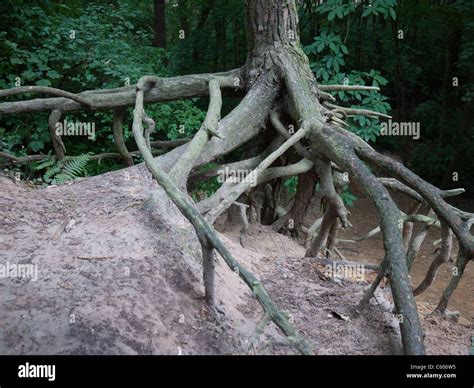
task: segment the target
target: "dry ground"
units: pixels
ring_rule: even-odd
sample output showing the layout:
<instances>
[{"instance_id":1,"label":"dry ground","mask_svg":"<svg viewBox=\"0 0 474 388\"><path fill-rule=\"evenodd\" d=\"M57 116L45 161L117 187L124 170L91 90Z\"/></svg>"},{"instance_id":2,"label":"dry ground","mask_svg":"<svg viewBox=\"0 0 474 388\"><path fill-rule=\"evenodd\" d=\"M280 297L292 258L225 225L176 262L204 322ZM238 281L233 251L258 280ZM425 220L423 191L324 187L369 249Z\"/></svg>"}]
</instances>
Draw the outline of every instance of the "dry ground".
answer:
<instances>
[{"instance_id":1,"label":"dry ground","mask_svg":"<svg viewBox=\"0 0 474 388\"><path fill-rule=\"evenodd\" d=\"M154 184L145 169L131 168L131 180L126 179L119 173L112 173L45 190L38 190L13 183L10 179L0 177L0 262L37 264L39 280L0 278L0 354L242 354L263 312L239 277L218 260L217 292L220 314L211 315L204 305L201 279L199 245L189 224L165 197L151 218L143 209L143 201ZM345 320L351 308L359 301L368 282L337 280L324 275L324 269L315 259L302 259L303 248L288 237L273 233L268 227L252 225L242 247L239 242L239 227L220 228L224 241L239 260L259 276L279 307L287 311L295 325L310 342L317 354L397 354L401 353L398 328L392 312L388 287L377 292L378 304L372 304L360 318ZM438 354L467 354L470 343L469 319L472 315L472 265L448 308L462 311L463 319L458 323L433 317L424 318L428 352ZM292 350L275 344L281 334L271 324L251 349L251 353L288 353ZM375 240L345 251L349 260L376 261L382 256ZM354 208L353 223L359 229L347 232L359 234L369 229L373 219L362 209ZM420 309L423 315L434 307L430 304L442 287L434 285L434 292L421 297ZM414 281L420 270L415 266ZM444 283L443 272L438 280Z\"/></svg>"}]
</instances>

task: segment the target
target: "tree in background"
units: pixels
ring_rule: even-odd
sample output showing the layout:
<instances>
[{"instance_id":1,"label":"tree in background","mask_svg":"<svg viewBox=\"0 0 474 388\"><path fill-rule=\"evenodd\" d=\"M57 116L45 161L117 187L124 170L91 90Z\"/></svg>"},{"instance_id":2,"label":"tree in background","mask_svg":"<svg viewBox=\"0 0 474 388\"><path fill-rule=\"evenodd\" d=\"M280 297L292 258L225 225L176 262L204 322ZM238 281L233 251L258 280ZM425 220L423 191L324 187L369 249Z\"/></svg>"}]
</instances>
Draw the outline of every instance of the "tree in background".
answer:
<instances>
[{"instance_id":1,"label":"tree in background","mask_svg":"<svg viewBox=\"0 0 474 388\"><path fill-rule=\"evenodd\" d=\"M155 0L154 3L154 46L162 48L166 48L166 25L165 4L165 0Z\"/></svg>"}]
</instances>

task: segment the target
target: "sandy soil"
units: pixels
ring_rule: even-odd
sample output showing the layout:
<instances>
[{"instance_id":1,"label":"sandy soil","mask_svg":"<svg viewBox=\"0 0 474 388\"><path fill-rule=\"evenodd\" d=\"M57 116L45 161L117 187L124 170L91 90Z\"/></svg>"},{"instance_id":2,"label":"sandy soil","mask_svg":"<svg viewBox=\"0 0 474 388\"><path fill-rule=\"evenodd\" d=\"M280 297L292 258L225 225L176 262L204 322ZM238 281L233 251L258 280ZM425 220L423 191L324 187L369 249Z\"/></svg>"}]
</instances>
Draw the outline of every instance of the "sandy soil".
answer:
<instances>
[{"instance_id":1,"label":"sandy soil","mask_svg":"<svg viewBox=\"0 0 474 388\"><path fill-rule=\"evenodd\" d=\"M37 265L38 281L22 278L0 278L0 354L242 354L262 314L261 308L235 273L217 259L217 294L220 313L211 315L203 301L200 249L192 228L165 196L161 194L159 205L151 217L142 209L149 190L158 190L145 169L132 167L130 180L120 173L113 173L45 190L37 190L18 185L5 178L0 178L0 264L20 263ZM377 300L357 319L347 320L351 307L357 304L370 278L370 273L365 281L340 280L325 275L324 268L316 260L302 259L303 247L289 238L272 232L265 226L253 225L243 240L244 248L239 243L239 227L230 226L222 232L224 241L239 260L258 275L279 307L287 312L297 328L309 341L317 354L397 354L401 352L397 323L393 315L388 287L377 291ZM424 317L428 353L445 354L467 354L470 343L470 325L462 320L458 323L433 317ZM252 348L251 353L292 353L291 349L272 344L282 335L270 324ZM361 245L356 252L346 254L352 260L377 261L382 252ZM464 301L462 288L454 297L452 305L468 316L472 314L471 301ZM419 304L422 317L433 309L428 298ZM354 224L369 218L364 212L360 220L354 210ZM470 266L466 283L473 279Z\"/></svg>"},{"instance_id":2,"label":"sandy soil","mask_svg":"<svg viewBox=\"0 0 474 388\"><path fill-rule=\"evenodd\" d=\"M474 264L470 261L458 287L450 300L449 309L453 311L459 311L464 322L474 321ZM341 239L352 239L364 235L378 225L376 215L368 199L361 197L350 210L352 214L353 223L354 227L340 234ZM373 238L356 244L341 243L342 252L351 260L378 264L383 256L383 246L381 234ZM440 238L440 231L432 228L424 242L414 263L411 275L412 284L416 286L422 281L433 258L435 249L432 242ZM417 301L427 302L436 306L445 288L451 279L453 263L446 263L440 267L436 279L429 289L417 297ZM403 195L394 195L394 199L403 211L407 211L410 204ZM461 201L455 205L467 211L474 211L474 202ZM451 258L455 261L458 246L455 241Z\"/></svg>"},{"instance_id":3,"label":"sandy soil","mask_svg":"<svg viewBox=\"0 0 474 388\"><path fill-rule=\"evenodd\" d=\"M255 267L270 295L282 309L289 312L293 318L296 326L312 343L317 354L401 354L398 323L393 313L393 303L388 286L380 289L376 292L377 301L373 300L370 306L359 318L346 321L344 318L350 315L362 296L364 290L375 276L373 272L368 272L363 279L335 279L327 274L326 266L313 259L303 258L304 248L288 237L274 233L267 227L259 225L251 225L251 229L243 239L245 249L261 256ZM421 301L418 306L426 337L425 341L428 354L467 354L470 346L471 324L467 319L461 319L458 323L430 315L436 305ZM224 234L234 241L240 236L240 227L226 226ZM356 262L356 255L347 258ZM265 339L261 348L265 350Z\"/></svg>"}]
</instances>

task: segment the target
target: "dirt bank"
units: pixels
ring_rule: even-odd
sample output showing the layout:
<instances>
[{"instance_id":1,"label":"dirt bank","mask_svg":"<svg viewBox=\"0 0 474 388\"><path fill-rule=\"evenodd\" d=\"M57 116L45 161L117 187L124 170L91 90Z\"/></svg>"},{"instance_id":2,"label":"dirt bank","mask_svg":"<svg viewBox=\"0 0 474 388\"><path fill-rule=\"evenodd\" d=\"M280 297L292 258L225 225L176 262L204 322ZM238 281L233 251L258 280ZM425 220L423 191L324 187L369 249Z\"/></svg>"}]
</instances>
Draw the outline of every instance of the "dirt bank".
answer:
<instances>
[{"instance_id":1,"label":"dirt bank","mask_svg":"<svg viewBox=\"0 0 474 388\"><path fill-rule=\"evenodd\" d=\"M262 313L260 307L237 276L218 259L217 293L221 314L210 315L203 302L199 247L192 228L165 196L161 195L159 206L151 218L142 208L150 190L158 190L144 169L134 168L129 179L120 171L58 187L40 190L17 185L7 178L0 178L0 264L30 264L38 267L38 279L16 278L0 278L0 354L242 354ZM345 319L350 307L356 304L362 295L366 282L337 281L321 275L317 262L302 258L302 247L289 238L274 233L265 227L252 225L241 247L237 228L223 230L223 239L235 255L262 279L278 306L287 311L296 326L308 339L317 354L397 354L401 352L397 325L391 312L388 289L378 292L379 305L373 305L358 319L349 321ZM468 326L430 318L424 320L429 353L467 354L470 339ZM281 335L270 325L251 352L266 353L288 353L289 349L269 345ZM363 259L371 260L371 251Z\"/></svg>"}]
</instances>

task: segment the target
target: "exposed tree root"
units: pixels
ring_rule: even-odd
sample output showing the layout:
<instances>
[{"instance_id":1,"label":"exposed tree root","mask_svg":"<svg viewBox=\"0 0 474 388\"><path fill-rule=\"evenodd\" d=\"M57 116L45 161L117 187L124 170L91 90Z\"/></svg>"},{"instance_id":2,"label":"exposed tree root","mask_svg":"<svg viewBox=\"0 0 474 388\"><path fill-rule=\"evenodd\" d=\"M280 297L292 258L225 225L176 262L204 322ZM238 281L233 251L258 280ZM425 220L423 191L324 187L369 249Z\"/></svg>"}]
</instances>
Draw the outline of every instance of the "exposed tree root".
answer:
<instances>
[{"instance_id":1,"label":"exposed tree root","mask_svg":"<svg viewBox=\"0 0 474 388\"><path fill-rule=\"evenodd\" d=\"M340 128L335 128L330 124L326 124L323 119L319 121L310 135L312 147L321 155L331 160L348 172L357 181L361 183L366 193L373 202L377 210L384 238L384 245L386 252L384 268L391 281L392 288L396 309L399 315L400 326L404 348L407 354L424 354L423 334L409 280L401 232L398 227L400 216L400 212L384 187L378 180L359 159L356 150L368 147L361 139ZM302 75L298 68L297 61L285 56L280 56L285 73L284 77L286 85L292 99L293 111L297 115L296 119L303 120L308 117L321 117L321 113L314 95L309 88L304 88L299 85L308 83L301 78L307 75Z\"/></svg>"},{"instance_id":2,"label":"exposed tree root","mask_svg":"<svg viewBox=\"0 0 474 388\"><path fill-rule=\"evenodd\" d=\"M114 141L119 153L122 157L127 166L134 166L133 158L126 146L124 141L123 132L123 122L125 111L126 110L122 108L118 108L114 110L113 119L113 131Z\"/></svg>"},{"instance_id":3,"label":"exposed tree root","mask_svg":"<svg viewBox=\"0 0 474 388\"><path fill-rule=\"evenodd\" d=\"M319 232L316 237L312 240L310 245L305 254L305 257L310 257L317 256L321 251L327 240L332 226L337 219L337 215L336 210L331 206L326 212L323 217Z\"/></svg>"},{"instance_id":4,"label":"exposed tree root","mask_svg":"<svg viewBox=\"0 0 474 388\"><path fill-rule=\"evenodd\" d=\"M23 101L9 102L0 103L0 114L13 114L44 111L50 111L57 109L64 113L82 110L88 104L94 107L95 110L110 109L118 107L125 107L134 105L136 85L128 86L111 90L97 90L87 91L77 94L61 91L61 97L53 98L36 99ZM143 103L153 103L208 95L208 82L212 77L221 76L225 77L230 76L239 78L241 69L238 69L223 73L191 75L167 78L158 78L159 81L149 91ZM241 92L241 85L234 85L230 91L231 95ZM3 97L13 94L8 91L13 89L1 90L0 93L5 93Z\"/></svg>"},{"instance_id":5,"label":"exposed tree root","mask_svg":"<svg viewBox=\"0 0 474 388\"><path fill-rule=\"evenodd\" d=\"M451 296L455 289L456 289L463 274L469 259L467 255L461 246L460 248L455 266L453 269L453 274L450 282L443 293L439 303L435 310L436 313L445 314L448 303Z\"/></svg>"},{"instance_id":6,"label":"exposed tree root","mask_svg":"<svg viewBox=\"0 0 474 388\"><path fill-rule=\"evenodd\" d=\"M424 223L419 230L417 234L413 236L408 246L407 251L407 259L406 257L408 269L410 270L423 242L427 235L432 225L431 223ZM430 210L427 216L433 216L434 212Z\"/></svg>"},{"instance_id":7,"label":"exposed tree root","mask_svg":"<svg viewBox=\"0 0 474 388\"><path fill-rule=\"evenodd\" d=\"M433 282L436 276L438 270L441 265L449 260L451 254L452 248L452 234L450 229L443 223L441 227L442 235L442 244L441 248L438 253L433 260L431 264L425 277L418 287L414 289L414 295L416 296L420 294L426 290Z\"/></svg>"},{"instance_id":8,"label":"exposed tree root","mask_svg":"<svg viewBox=\"0 0 474 388\"><path fill-rule=\"evenodd\" d=\"M365 160L378 166L385 169L389 173L412 189L417 191L431 207L440 219L446 222L455 234L470 260L474 254L474 236L471 235L468 228L469 215L457 210L444 201L445 194L439 189L423 180L400 163L383 155L377 153L367 146L357 148L357 153Z\"/></svg>"},{"instance_id":9,"label":"exposed tree root","mask_svg":"<svg viewBox=\"0 0 474 388\"><path fill-rule=\"evenodd\" d=\"M381 89L379 88L374 86L354 85L319 85L319 89L322 91L374 91L378 91Z\"/></svg>"},{"instance_id":10,"label":"exposed tree root","mask_svg":"<svg viewBox=\"0 0 474 388\"><path fill-rule=\"evenodd\" d=\"M210 102L206 117L203 124L190 143L185 152L176 164L172 168L169 173L180 186L184 188L189 174L193 167L196 160L202 152L209 139L210 136L217 136L217 129L221 114L222 100L220 88L220 83L224 84L224 80L220 81L217 79L211 79L209 82L209 88ZM231 79L227 82L233 83L233 79Z\"/></svg>"},{"instance_id":11,"label":"exposed tree root","mask_svg":"<svg viewBox=\"0 0 474 388\"><path fill-rule=\"evenodd\" d=\"M343 107L329 103L327 103L327 102L323 104L332 109L334 111L338 111L342 112L348 117L355 115L362 115L370 117L380 117L389 119L391 116L378 112L365 109L351 108Z\"/></svg>"},{"instance_id":12,"label":"exposed tree root","mask_svg":"<svg viewBox=\"0 0 474 388\"><path fill-rule=\"evenodd\" d=\"M175 183L166 173L161 170L147 147L143 134L142 122L144 113L143 109L144 89L137 89L136 98L136 103L134 111L133 130L136 142L144 158L146 164L156 180L183 214L191 223L194 227L202 246L204 241L210 245L204 247L207 262L206 271L213 271L213 266L208 264L212 257L212 248L216 249L230 268L238 274L251 289L257 299L275 324L281 329L284 334L292 340L292 344L303 354L311 354L312 351L308 344L298 335L294 327L289 323L287 318L276 306L268 295L260 282L237 261L222 243L211 225L195 208L187 195L181 192ZM207 281L207 286L211 286L209 279L212 275L208 274L203 275ZM213 299L213 290L207 294L206 298Z\"/></svg>"},{"instance_id":13,"label":"exposed tree root","mask_svg":"<svg viewBox=\"0 0 474 388\"><path fill-rule=\"evenodd\" d=\"M46 94L53 95L59 97L63 97L92 109L94 108L94 102L86 98L81 95L75 94L59 89L43 86L21 86L13 88L10 89L0 90L0 98L6 97L18 94L35 93L42 94Z\"/></svg>"},{"instance_id":14,"label":"exposed tree root","mask_svg":"<svg viewBox=\"0 0 474 388\"><path fill-rule=\"evenodd\" d=\"M311 128L312 122L302 123L301 128L282 145L263 160L258 167L251 171L246 177L246 178L233 187L231 192L227 194L226 198L215 207L208 212L206 217L212 224L216 219L216 218L226 210L232 203L238 199L238 197L251 187L259 177L272 163L297 142L308 134ZM284 174L288 174L286 171Z\"/></svg>"},{"instance_id":15,"label":"exposed tree root","mask_svg":"<svg viewBox=\"0 0 474 388\"><path fill-rule=\"evenodd\" d=\"M57 135L56 130L56 125L59 121L61 117L62 112L56 109L51 112L48 121L48 125L53 146L56 155L59 160L64 159L66 151L64 144L62 141L61 136Z\"/></svg>"},{"instance_id":16,"label":"exposed tree root","mask_svg":"<svg viewBox=\"0 0 474 388\"><path fill-rule=\"evenodd\" d=\"M267 314L266 313L258 323L254 331L248 341L248 344L246 349L246 353L248 354L253 350L256 355L256 344L260 335L262 335L265 328L267 324L269 324L271 320L269 315Z\"/></svg>"},{"instance_id":17,"label":"exposed tree root","mask_svg":"<svg viewBox=\"0 0 474 388\"><path fill-rule=\"evenodd\" d=\"M350 227L349 214L340 196L339 178L346 175L359 183L376 208L380 226L363 238L369 238L381 231L386 255L378 269L377 276L359 304L359 313L373 295L384 275L389 279L399 321L405 354L424 354L423 335L408 272L431 225L442 228L442 245L424 280L414 291L418 295L430 286L440 265L449 259L453 234L458 239L460 248L453 277L435 310L444 314L450 298L458 284L467 264L474 256L474 238L470 231L474 215L455 208L444 201L446 197L462 193L463 189L443 191L424 181L400 163L378 153L359 137L347 130L346 117L360 114L372 117L391 117L374 111L337 106L335 98L328 91L378 90L377 87L354 85L318 85L299 43L296 4L294 0L246 0L249 49L247 63L240 69L224 73L192 75L164 79L150 76L141 78L136 85L110 90L97 90L74 94L50 88L26 87L0 91L0 97L33 92L53 94L61 97L0 103L0 113L9 114L44 111L51 112L50 129L55 151L59 158L65 155L61 140L52 131L61 114L86 109L114 109L114 137L119 151L116 155L132 166L134 152L129 152L123 143L122 122L125 107L134 105L133 132L138 148L154 178L193 226L201 244L203 259L203 279L208 305L215 306L214 279L214 251L218 252L230 268L235 271L250 288L266 313L249 342L251 348L269 320L274 322L288 338L281 344L294 346L302 353L309 355L312 351L283 313L274 304L259 281L236 260L222 243L211 224L233 204L239 207L245 231L247 219L246 206L239 198L248 198L260 221L260 213L279 218L274 225L282 225L292 217L292 209L301 206L301 193L280 206L275 198L282 184L280 178L318 172L324 216L307 229L311 242L305 256L315 256L324 249L337 252L337 233L340 227ZM206 118L199 131L188 144L182 144L157 160L153 159L151 147L160 145L148 138L154 127L154 120L145 114L144 104L209 95L210 101ZM213 196L194 205L185 190L196 178L214 176L225 167L246 171L246 177L237 183L228 179ZM245 160L223 165L205 172L192 173L199 167L226 154L259 135L269 119L275 131L266 150L259 144ZM408 214L402 214L386 189L404 193L415 201ZM230 113L221 120L222 95L243 95L242 102ZM16 157L0 151L0 155L15 164L38 159L43 156ZM389 177L377 178L364 163L383 170ZM299 129L293 134L283 123L288 117ZM413 234L413 223L422 223L419 233ZM278 185L275 190L268 184L276 180Z\"/></svg>"}]
</instances>

